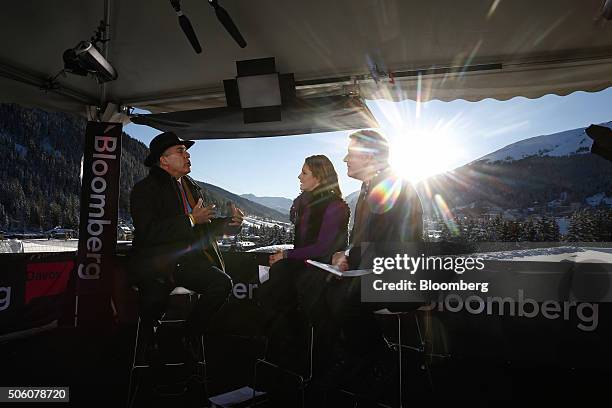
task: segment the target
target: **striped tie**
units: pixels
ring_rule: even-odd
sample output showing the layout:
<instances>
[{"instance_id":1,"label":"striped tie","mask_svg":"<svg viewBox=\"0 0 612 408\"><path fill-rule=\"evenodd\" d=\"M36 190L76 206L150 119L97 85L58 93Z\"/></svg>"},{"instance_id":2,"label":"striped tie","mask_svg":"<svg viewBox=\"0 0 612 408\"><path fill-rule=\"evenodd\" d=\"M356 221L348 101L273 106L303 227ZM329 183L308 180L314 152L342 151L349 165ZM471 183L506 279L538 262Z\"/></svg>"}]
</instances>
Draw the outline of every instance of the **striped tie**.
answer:
<instances>
[{"instance_id":1,"label":"striped tie","mask_svg":"<svg viewBox=\"0 0 612 408\"><path fill-rule=\"evenodd\" d=\"M181 199L183 206L184 212L185 214L189 214L189 210L187 204L187 198L181 182L178 179L177 181L178 185L181 195Z\"/></svg>"}]
</instances>

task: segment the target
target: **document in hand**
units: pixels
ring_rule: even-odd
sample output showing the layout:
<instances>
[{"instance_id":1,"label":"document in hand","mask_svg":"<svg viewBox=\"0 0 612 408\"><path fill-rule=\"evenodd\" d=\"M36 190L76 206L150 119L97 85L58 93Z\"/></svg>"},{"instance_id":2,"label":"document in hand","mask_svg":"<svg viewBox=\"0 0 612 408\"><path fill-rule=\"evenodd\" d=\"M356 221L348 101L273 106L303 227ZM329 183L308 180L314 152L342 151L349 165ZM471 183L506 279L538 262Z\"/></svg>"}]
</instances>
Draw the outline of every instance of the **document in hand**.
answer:
<instances>
[{"instance_id":1,"label":"document in hand","mask_svg":"<svg viewBox=\"0 0 612 408\"><path fill-rule=\"evenodd\" d=\"M269 274L270 268L269 266L259 265L258 266L258 272L260 283L262 284L268 280L269 278Z\"/></svg>"},{"instance_id":2,"label":"document in hand","mask_svg":"<svg viewBox=\"0 0 612 408\"><path fill-rule=\"evenodd\" d=\"M329 272L335 275L342 277L354 277L366 275L372 273L373 271L372 269L340 271L338 268L332 265L311 260L307 260L306 262L312 265Z\"/></svg>"}]
</instances>

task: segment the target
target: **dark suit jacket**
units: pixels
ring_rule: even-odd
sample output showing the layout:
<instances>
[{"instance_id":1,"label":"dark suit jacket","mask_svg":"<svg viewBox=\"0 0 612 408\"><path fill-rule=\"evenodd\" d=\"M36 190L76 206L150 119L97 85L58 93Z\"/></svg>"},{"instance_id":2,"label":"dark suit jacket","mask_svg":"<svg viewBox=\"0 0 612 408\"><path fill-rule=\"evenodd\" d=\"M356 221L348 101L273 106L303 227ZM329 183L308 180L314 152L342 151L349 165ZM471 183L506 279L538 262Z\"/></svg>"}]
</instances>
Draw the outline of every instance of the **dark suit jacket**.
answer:
<instances>
[{"instance_id":1,"label":"dark suit jacket","mask_svg":"<svg viewBox=\"0 0 612 408\"><path fill-rule=\"evenodd\" d=\"M132 280L136 282L146 278L158 278L167 279L171 277L178 263L186 259L201 258L197 260L224 270L224 265L215 237L224 233L232 233L231 229L237 231L240 227L228 228L227 224L231 218L216 218L209 224L191 226L189 218L184 212L177 182L172 176L162 169L155 166L150 169L149 175L134 186L130 199L130 209L135 229L134 233L132 261L130 263L130 272ZM210 202L198 185L189 176L182 176L192 207L200 197L206 203Z\"/></svg>"},{"instance_id":2,"label":"dark suit jacket","mask_svg":"<svg viewBox=\"0 0 612 408\"><path fill-rule=\"evenodd\" d=\"M372 269L372 261L375 256L393 256L402 248L411 252L407 244L413 244L417 246L422 243L423 227L423 211L421 202L414 188L409 182L398 177L389 170L383 170L371 180L363 183L356 207L354 224L351 234L351 249L349 255L349 269Z\"/></svg>"}]
</instances>

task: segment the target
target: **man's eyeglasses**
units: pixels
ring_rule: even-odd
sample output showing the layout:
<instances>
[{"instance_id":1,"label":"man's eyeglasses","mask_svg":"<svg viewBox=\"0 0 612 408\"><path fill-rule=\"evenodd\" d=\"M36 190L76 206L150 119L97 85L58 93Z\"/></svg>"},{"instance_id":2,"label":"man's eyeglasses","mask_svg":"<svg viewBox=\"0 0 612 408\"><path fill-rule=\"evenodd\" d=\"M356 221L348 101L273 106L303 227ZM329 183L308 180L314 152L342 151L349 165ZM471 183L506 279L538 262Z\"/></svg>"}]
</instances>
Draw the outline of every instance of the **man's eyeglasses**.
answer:
<instances>
[{"instance_id":1,"label":"man's eyeglasses","mask_svg":"<svg viewBox=\"0 0 612 408\"><path fill-rule=\"evenodd\" d=\"M187 148L183 147L178 147L172 152L165 154L164 155L164 156L168 156L174 154L184 155L187 151Z\"/></svg>"}]
</instances>

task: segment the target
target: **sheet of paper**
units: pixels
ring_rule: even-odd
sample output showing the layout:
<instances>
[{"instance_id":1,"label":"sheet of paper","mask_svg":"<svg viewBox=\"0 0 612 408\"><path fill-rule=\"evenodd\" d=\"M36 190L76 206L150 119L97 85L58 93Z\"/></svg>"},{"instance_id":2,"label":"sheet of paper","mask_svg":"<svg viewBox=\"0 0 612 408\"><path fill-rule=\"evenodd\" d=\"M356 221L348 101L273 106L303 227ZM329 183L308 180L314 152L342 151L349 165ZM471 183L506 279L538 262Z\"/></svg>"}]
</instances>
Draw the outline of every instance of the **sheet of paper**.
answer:
<instances>
[{"instance_id":1,"label":"sheet of paper","mask_svg":"<svg viewBox=\"0 0 612 408\"><path fill-rule=\"evenodd\" d=\"M259 280L261 284L262 282L262 284L269 279L269 273L270 267L268 266L260 265L258 266Z\"/></svg>"},{"instance_id":2,"label":"sheet of paper","mask_svg":"<svg viewBox=\"0 0 612 408\"><path fill-rule=\"evenodd\" d=\"M306 262L321 269L325 270L335 275L343 277L354 277L366 275L372 273L373 269L355 270L349 270L341 272L336 266L311 260L307 260Z\"/></svg>"},{"instance_id":3,"label":"sheet of paper","mask_svg":"<svg viewBox=\"0 0 612 408\"><path fill-rule=\"evenodd\" d=\"M222 394L214 396L209 398L209 401L213 403L217 407L229 407L236 406L255 397L265 394L265 392L255 391L250 387L246 386L241 388Z\"/></svg>"},{"instance_id":4,"label":"sheet of paper","mask_svg":"<svg viewBox=\"0 0 612 408\"><path fill-rule=\"evenodd\" d=\"M321 269L325 270L329 272L338 276L342 276L342 272L339 271L338 268L332 265L323 263L316 261L311 260L307 260L306 262Z\"/></svg>"}]
</instances>

